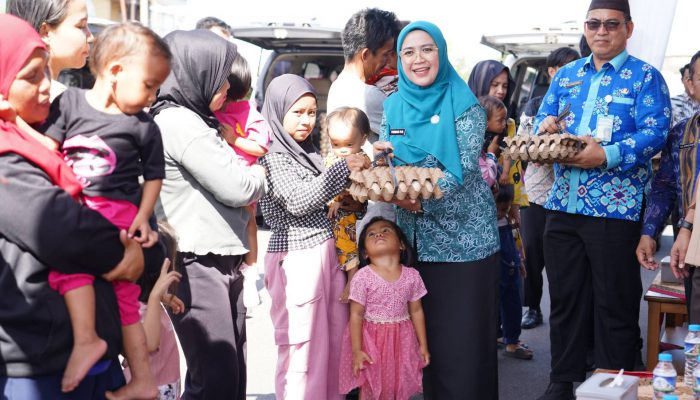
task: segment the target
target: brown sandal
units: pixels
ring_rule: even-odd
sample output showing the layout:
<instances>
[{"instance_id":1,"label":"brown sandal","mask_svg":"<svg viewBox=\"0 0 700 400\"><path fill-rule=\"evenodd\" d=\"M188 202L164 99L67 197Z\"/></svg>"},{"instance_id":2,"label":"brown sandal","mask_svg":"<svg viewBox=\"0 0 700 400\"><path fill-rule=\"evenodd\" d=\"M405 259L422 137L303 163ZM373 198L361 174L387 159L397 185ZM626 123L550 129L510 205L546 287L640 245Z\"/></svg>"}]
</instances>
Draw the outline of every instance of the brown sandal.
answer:
<instances>
[{"instance_id":1,"label":"brown sandal","mask_svg":"<svg viewBox=\"0 0 700 400\"><path fill-rule=\"evenodd\" d=\"M525 360L531 360L533 357L533 352L527 348L520 344L519 344L515 351L508 351L506 347L503 351L504 355L508 357Z\"/></svg>"}]
</instances>

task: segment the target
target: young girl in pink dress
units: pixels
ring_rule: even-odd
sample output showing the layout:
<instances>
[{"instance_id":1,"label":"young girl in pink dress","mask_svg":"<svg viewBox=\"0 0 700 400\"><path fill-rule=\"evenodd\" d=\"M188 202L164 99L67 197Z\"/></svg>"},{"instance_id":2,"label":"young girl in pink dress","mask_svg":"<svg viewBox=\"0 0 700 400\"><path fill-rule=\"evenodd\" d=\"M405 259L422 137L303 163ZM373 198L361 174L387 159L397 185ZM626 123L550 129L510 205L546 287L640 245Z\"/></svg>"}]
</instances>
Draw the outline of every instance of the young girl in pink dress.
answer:
<instances>
[{"instance_id":1,"label":"young girl in pink dress","mask_svg":"<svg viewBox=\"0 0 700 400\"><path fill-rule=\"evenodd\" d=\"M360 386L362 400L404 400L422 391L422 369L431 361L427 346L424 314L420 300L427 292L417 270L407 266L412 260L412 252L404 233L392 222L376 216L364 227L359 240L359 254L362 266L351 282L350 297L350 320L343 339L340 372L340 392L345 393Z\"/></svg>"}]
</instances>

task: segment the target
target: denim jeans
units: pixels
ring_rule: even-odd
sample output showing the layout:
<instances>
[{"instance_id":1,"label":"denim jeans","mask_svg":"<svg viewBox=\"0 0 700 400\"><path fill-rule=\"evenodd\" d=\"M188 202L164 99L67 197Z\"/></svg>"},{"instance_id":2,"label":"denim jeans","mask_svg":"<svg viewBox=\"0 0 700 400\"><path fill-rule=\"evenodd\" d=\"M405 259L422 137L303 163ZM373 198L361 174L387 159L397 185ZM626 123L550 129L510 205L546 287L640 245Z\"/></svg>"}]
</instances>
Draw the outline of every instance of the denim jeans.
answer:
<instances>
[{"instance_id":1,"label":"denim jeans","mask_svg":"<svg viewBox=\"0 0 700 400\"><path fill-rule=\"evenodd\" d=\"M509 225L499 227L499 233L501 246L500 253L500 267L501 265L499 290L500 298L500 311L501 329L502 335L506 344L517 344L521 331L521 324L522 302L521 297L520 258L512 232L512 227Z\"/></svg>"},{"instance_id":2,"label":"denim jeans","mask_svg":"<svg viewBox=\"0 0 700 400\"><path fill-rule=\"evenodd\" d=\"M92 375L87 375L76 389L68 393L61 393L61 383L63 371L55 374L32 377L19 378L0 376L0 391L2 399L15 400L41 400L45 399L60 400L104 400L106 391L113 391L126 384L120 364L117 360L112 360L105 371Z\"/></svg>"}]
</instances>

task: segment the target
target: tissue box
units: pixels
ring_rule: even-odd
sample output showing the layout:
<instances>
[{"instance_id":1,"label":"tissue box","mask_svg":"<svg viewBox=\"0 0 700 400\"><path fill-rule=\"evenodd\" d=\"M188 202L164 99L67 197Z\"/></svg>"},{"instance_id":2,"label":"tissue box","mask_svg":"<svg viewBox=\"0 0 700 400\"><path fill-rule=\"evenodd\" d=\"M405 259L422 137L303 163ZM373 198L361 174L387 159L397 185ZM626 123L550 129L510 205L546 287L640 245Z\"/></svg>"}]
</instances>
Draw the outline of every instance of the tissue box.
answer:
<instances>
[{"instance_id":1,"label":"tissue box","mask_svg":"<svg viewBox=\"0 0 700 400\"><path fill-rule=\"evenodd\" d=\"M670 256L666 256L660 261L661 275L661 282L678 284L682 282L677 279L673 274L670 267Z\"/></svg>"},{"instance_id":2,"label":"tissue box","mask_svg":"<svg viewBox=\"0 0 700 400\"><path fill-rule=\"evenodd\" d=\"M613 380L617 374L603 373L598 373L592 375L589 379L582 383L576 390L576 400L636 400L638 391L639 378L631 376L622 375L623 380L621 386L607 387Z\"/></svg>"}]
</instances>

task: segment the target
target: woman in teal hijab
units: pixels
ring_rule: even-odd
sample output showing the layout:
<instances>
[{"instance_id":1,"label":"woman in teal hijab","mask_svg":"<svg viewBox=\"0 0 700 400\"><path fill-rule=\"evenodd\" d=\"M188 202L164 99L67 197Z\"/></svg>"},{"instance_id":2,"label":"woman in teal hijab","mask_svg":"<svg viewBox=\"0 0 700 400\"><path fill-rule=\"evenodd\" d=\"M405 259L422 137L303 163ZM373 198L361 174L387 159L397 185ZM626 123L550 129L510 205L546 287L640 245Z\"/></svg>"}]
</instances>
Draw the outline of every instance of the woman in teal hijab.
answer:
<instances>
[{"instance_id":1,"label":"woman in teal hijab","mask_svg":"<svg viewBox=\"0 0 700 400\"><path fill-rule=\"evenodd\" d=\"M416 265L428 289L428 295L423 299L431 363L424 371L425 399L498 398L496 345L498 265L499 244L494 199L480 172L478 160L482 147L486 125L485 113L468 87L449 62L446 42L438 27L429 22L417 21L401 30L397 43L399 58L399 76L398 91L387 99L380 143L374 144L377 150L392 146L397 160L420 167L439 167L445 172L445 178L439 182L445 197L421 202L397 201L397 221L417 250L419 261Z\"/></svg>"}]
</instances>

